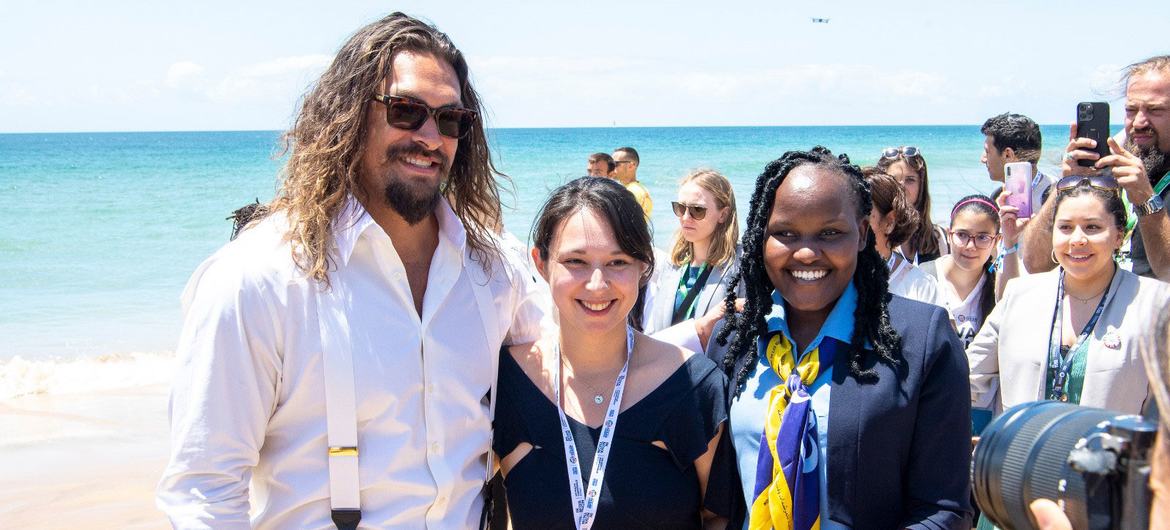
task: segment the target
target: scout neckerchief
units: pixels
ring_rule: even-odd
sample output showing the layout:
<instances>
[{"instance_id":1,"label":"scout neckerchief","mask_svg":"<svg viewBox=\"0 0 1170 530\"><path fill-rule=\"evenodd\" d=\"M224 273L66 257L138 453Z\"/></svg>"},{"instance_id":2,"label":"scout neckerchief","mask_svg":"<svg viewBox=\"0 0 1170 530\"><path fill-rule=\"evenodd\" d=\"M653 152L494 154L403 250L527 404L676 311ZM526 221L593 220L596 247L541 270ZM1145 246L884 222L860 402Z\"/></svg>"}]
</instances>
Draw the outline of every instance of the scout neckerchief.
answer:
<instances>
[{"instance_id":1,"label":"scout neckerchief","mask_svg":"<svg viewBox=\"0 0 1170 530\"><path fill-rule=\"evenodd\" d=\"M766 356L771 367L782 381L770 390L768 396L768 410L758 456L753 501L750 508L749 529L812 530L820 527L820 493L819 450L816 445L818 435L815 421L810 421L812 414L808 388L823 373L832 367L835 356L846 351L849 345L826 335L818 345L797 363L792 342L781 332L775 332L769 337L760 337L761 347L766 342Z\"/></svg>"},{"instance_id":2,"label":"scout neckerchief","mask_svg":"<svg viewBox=\"0 0 1170 530\"><path fill-rule=\"evenodd\" d=\"M677 324L688 318L693 317L695 309L695 301L705 285L710 275L712 267L706 263L700 266L697 277L692 276L690 272L692 268L689 262L681 275L679 285L676 291L676 301L678 301L672 316L671 325ZM694 283L688 286L688 279L694 278Z\"/></svg>"},{"instance_id":3,"label":"scout neckerchief","mask_svg":"<svg viewBox=\"0 0 1170 530\"><path fill-rule=\"evenodd\" d=\"M1095 310L1075 342L1069 349L1069 353L1062 356L1060 351L1062 340L1064 281L1064 269L1060 273L1052 331L1050 337L1048 366L1046 378L1046 399L1079 404L1083 384L1087 352L1091 341L1090 336L1104 308L1109 292L1109 285L1107 285Z\"/></svg>"},{"instance_id":4,"label":"scout neckerchief","mask_svg":"<svg viewBox=\"0 0 1170 530\"><path fill-rule=\"evenodd\" d=\"M561 381L560 377L561 355L559 340L554 347L555 361L553 376L554 381L554 396L562 430L564 448L574 517L574 524L577 530L589 530L595 521L599 500L599 496L617 422L630 359L634 345L634 336L633 329L627 325L627 359L616 380L611 399L602 427L591 471L588 489L584 488L574 437L561 404Z\"/></svg>"}]
</instances>

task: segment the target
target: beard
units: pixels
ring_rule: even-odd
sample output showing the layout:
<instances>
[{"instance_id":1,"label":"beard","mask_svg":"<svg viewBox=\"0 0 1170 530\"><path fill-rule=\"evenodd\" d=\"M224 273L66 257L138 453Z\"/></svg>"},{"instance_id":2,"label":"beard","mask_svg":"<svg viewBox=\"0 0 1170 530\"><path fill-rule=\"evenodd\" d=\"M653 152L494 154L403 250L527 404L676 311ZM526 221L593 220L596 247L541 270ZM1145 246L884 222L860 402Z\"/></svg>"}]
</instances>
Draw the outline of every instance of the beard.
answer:
<instances>
[{"instance_id":1,"label":"beard","mask_svg":"<svg viewBox=\"0 0 1170 530\"><path fill-rule=\"evenodd\" d=\"M452 163L439 151L428 151L412 144L408 146L392 146L387 150L386 159L390 162L413 155L421 157L437 159L440 165L438 183L433 185L406 178L391 170L387 171L388 181L383 191L384 203L397 213L410 225L416 225L434 211L442 194L440 190L441 183L446 181Z\"/></svg>"},{"instance_id":2,"label":"beard","mask_svg":"<svg viewBox=\"0 0 1170 530\"><path fill-rule=\"evenodd\" d=\"M1170 169L1170 161L1164 152L1158 147L1159 137L1158 132L1150 128L1133 131L1128 131L1125 149L1141 159L1151 182L1155 182ZM1134 131L1153 135L1153 142L1147 147L1140 146L1129 139Z\"/></svg>"}]
</instances>

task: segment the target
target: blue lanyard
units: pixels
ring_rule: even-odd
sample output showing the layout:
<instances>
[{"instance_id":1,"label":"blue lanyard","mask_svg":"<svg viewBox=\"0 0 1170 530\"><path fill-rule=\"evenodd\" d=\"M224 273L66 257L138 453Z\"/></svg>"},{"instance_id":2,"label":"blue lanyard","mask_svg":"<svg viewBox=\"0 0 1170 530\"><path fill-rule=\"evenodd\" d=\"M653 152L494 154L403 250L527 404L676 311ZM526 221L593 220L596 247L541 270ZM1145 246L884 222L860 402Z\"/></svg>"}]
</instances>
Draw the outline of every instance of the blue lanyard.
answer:
<instances>
[{"instance_id":1,"label":"blue lanyard","mask_svg":"<svg viewBox=\"0 0 1170 530\"><path fill-rule=\"evenodd\" d=\"M1064 269L1060 273L1054 314L1053 327L1050 337L1048 370L1056 370L1053 386L1049 393L1049 398L1061 401L1067 401L1066 385L1073 362L1082 349L1087 348L1089 343L1089 337L1103 311L1111 283L1107 285L1095 310L1066 356L1060 355L1060 349L1063 333L1062 301L1064 296Z\"/></svg>"}]
</instances>

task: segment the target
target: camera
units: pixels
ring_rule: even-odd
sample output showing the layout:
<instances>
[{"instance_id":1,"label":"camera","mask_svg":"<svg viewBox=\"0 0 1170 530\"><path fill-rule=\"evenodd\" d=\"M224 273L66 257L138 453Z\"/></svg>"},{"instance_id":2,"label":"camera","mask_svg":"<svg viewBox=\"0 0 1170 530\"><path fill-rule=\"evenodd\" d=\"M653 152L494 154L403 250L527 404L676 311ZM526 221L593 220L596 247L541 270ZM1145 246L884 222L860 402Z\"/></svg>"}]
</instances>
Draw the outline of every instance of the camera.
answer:
<instances>
[{"instance_id":1,"label":"camera","mask_svg":"<svg viewBox=\"0 0 1170 530\"><path fill-rule=\"evenodd\" d=\"M1078 119L1082 121L1092 121L1094 116L1093 109L1093 105L1089 103L1080 103L1077 108Z\"/></svg>"},{"instance_id":2,"label":"camera","mask_svg":"<svg viewBox=\"0 0 1170 530\"><path fill-rule=\"evenodd\" d=\"M1140 417L1053 401L1039 401L1018 405L1004 412L987 427L976 447L972 465L973 492L978 505L991 521L1004 530L1039 528L1028 507L1034 500L1045 498L1058 502L1076 530L1119 529L1147 529L1152 495L1149 489L1150 455L1157 433L1157 423Z\"/></svg>"}]
</instances>

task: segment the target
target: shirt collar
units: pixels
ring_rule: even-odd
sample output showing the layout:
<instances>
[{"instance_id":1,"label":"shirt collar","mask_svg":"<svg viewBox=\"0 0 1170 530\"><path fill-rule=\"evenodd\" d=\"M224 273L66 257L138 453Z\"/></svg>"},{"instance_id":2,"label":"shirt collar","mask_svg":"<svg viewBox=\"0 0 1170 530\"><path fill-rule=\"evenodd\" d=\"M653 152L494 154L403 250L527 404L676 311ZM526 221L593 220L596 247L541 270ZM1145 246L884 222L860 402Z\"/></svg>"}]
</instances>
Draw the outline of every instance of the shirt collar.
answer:
<instances>
[{"instance_id":1,"label":"shirt collar","mask_svg":"<svg viewBox=\"0 0 1170 530\"><path fill-rule=\"evenodd\" d=\"M358 242L371 227L380 227L360 202L352 194L347 197L346 203L335 219L333 227L333 237L341 266L347 264ZM451 245L463 253L466 245L466 233L461 221L455 213L445 197L441 197L434 213L438 222L440 245Z\"/></svg>"},{"instance_id":2,"label":"shirt collar","mask_svg":"<svg viewBox=\"0 0 1170 530\"><path fill-rule=\"evenodd\" d=\"M855 321L854 313L857 305L858 293L851 280L823 324L816 338L801 352L802 356L818 346L824 337L828 336L846 343L850 343ZM793 340L787 324L784 302L778 290L774 290L772 294L773 304L771 311L766 319L769 333L782 332L789 340Z\"/></svg>"}]
</instances>

